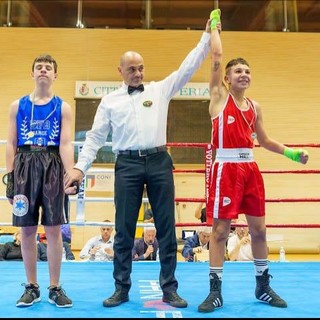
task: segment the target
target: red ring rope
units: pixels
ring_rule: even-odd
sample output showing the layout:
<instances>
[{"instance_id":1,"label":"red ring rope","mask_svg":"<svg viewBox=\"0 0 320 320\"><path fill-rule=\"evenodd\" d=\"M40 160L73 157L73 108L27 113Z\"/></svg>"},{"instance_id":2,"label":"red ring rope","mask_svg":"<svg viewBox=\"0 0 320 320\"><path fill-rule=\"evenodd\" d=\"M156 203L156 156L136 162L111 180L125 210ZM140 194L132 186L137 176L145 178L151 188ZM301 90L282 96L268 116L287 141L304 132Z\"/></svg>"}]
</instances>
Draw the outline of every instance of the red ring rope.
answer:
<instances>
[{"instance_id":1,"label":"red ring rope","mask_svg":"<svg viewBox=\"0 0 320 320\"><path fill-rule=\"evenodd\" d=\"M320 228L320 224L266 224L266 227L269 228ZM210 227L211 225L204 223L195 223L191 222L189 223L175 223L176 227L193 226L208 226ZM232 224L230 225L235 227L239 226L246 226L248 225Z\"/></svg>"},{"instance_id":2,"label":"red ring rope","mask_svg":"<svg viewBox=\"0 0 320 320\"><path fill-rule=\"evenodd\" d=\"M266 174L319 174L320 170L261 170L261 173ZM267 224L266 227L269 228L320 228L320 224ZM281 202L320 202L320 198L303 198L295 199L281 198L279 199L266 199L266 202L272 203ZM204 143L167 143L167 147L203 147L205 152L209 148L210 150L210 144ZM176 173L198 173L205 174L207 170L203 169L174 169L173 172ZM201 202L205 203L207 201L205 199L197 198L175 198L176 203L181 202ZM191 223L176 223L176 227L195 226L212 226L205 223ZM320 147L320 144L285 144L286 146L291 147ZM241 226L236 224L231 224L231 226ZM255 147L260 147L260 145L255 145Z\"/></svg>"},{"instance_id":3,"label":"red ring rope","mask_svg":"<svg viewBox=\"0 0 320 320\"><path fill-rule=\"evenodd\" d=\"M260 170L261 173L270 174L280 174L284 173L301 174L319 174L320 172L320 170L264 170L266 171ZM176 173L205 173L205 170L203 169L174 169L173 172Z\"/></svg>"}]
</instances>

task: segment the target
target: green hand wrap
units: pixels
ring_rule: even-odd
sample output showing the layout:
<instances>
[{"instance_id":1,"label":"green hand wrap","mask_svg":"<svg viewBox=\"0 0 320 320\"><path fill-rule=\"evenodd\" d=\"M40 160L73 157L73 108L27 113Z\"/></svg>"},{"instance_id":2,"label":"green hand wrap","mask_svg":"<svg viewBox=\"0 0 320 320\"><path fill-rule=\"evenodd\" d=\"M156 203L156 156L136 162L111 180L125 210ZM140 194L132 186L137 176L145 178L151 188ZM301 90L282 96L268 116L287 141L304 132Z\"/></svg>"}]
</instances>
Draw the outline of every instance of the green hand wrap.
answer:
<instances>
[{"instance_id":1,"label":"green hand wrap","mask_svg":"<svg viewBox=\"0 0 320 320\"><path fill-rule=\"evenodd\" d=\"M211 23L211 30L215 30L217 26L218 23L220 23L220 19L221 11L220 9L216 9L212 11L210 15Z\"/></svg>"},{"instance_id":2,"label":"green hand wrap","mask_svg":"<svg viewBox=\"0 0 320 320\"><path fill-rule=\"evenodd\" d=\"M285 148L284 153L285 156L294 161L299 162L300 162L300 158L301 154L305 151L301 149L297 149Z\"/></svg>"}]
</instances>

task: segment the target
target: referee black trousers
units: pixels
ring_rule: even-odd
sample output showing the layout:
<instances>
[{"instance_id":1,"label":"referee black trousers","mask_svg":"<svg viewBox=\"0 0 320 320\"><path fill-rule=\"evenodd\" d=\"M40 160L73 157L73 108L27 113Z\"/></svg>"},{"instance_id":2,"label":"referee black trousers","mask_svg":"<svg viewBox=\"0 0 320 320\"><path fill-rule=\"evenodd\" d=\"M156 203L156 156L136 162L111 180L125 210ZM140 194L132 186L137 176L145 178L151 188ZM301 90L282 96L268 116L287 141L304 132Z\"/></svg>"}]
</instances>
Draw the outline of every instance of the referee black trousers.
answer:
<instances>
[{"instance_id":1,"label":"referee black trousers","mask_svg":"<svg viewBox=\"0 0 320 320\"><path fill-rule=\"evenodd\" d=\"M139 212L142 202L144 184L146 184L147 192L153 213L155 224L157 231L156 237L159 244L159 253L161 269L159 279L161 288L164 293L178 290L178 284L174 274L175 274L177 260L177 245L175 227L175 209L174 196L173 165L171 157L166 150L146 156L118 155L115 165L115 221L114 258L114 275L116 289L129 290L131 286L132 256L132 251Z\"/></svg>"}]
</instances>

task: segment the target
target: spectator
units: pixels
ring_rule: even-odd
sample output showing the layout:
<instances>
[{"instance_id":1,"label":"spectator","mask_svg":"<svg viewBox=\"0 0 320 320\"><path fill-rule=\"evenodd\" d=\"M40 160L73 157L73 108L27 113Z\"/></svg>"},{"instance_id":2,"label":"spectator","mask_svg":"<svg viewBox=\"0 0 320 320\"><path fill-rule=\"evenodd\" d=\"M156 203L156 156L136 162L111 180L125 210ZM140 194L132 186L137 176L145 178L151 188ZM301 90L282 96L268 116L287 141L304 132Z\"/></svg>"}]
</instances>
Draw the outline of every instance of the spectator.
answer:
<instances>
[{"instance_id":1,"label":"spectator","mask_svg":"<svg viewBox=\"0 0 320 320\"><path fill-rule=\"evenodd\" d=\"M14 240L10 242L6 242L3 246L0 251L0 261L5 261L3 260L12 261L22 261L23 259L21 249L21 232L19 228L15 233L14 236Z\"/></svg>"},{"instance_id":2,"label":"spectator","mask_svg":"<svg viewBox=\"0 0 320 320\"><path fill-rule=\"evenodd\" d=\"M231 225L229 234L228 238L226 242L226 246L224 260L226 261L230 261L230 259L228 251L228 242L229 238L235 234L236 227L232 225ZM235 224L237 223L237 219L231 219L231 224Z\"/></svg>"},{"instance_id":3,"label":"spectator","mask_svg":"<svg viewBox=\"0 0 320 320\"><path fill-rule=\"evenodd\" d=\"M154 223L153 213L149 203L143 203L144 209L144 219L143 219L145 223ZM143 194L143 198L148 198L147 193L146 184L144 187Z\"/></svg>"},{"instance_id":4,"label":"spectator","mask_svg":"<svg viewBox=\"0 0 320 320\"><path fill-rule=\"evenodd\" d=\"M147 208L144 213L144 222L147 223L154 223L153 213L151 208Z\"/></svg>"},{"instance_id":5,"label":"spectator","mask_svg":"<svg viewBox=\"0 0 320 320\"><path fill-rule=\"evenodd\" d=\"M242 226L237 226L235 232L230 236L228 240L227 247L228 254L230 261L253 261L253 256L251 246L251 238L248 227L246 226L246 222L240 219L235 222Z\"/></svg>"},{"instance_id":6,"label":"spectator","mask_svg":"<svg viewBox=\"0 0 320 320\"><path fill-rule=\"evenodd\" d=\"M43 233L39 235L39 241L37 245L38 247L38 258L37 256L38 261L46 261L48 260L47 255L47 240L46 235L47 234ZM73 253L71 250L70 244L67 242L63 241L63 252L65 252L65 260L75 260L75 258ZM64 258L61 259L64 260Z\"/></svg>"},{"instance_id":7,"label":"spectator","mask_svg":"<svg viewBox=\"0 0 320 320\"><path fill-rule=\"evenodd\" d=\"M143 238L142 238L135 240L132 252L133 261L144 261L148 260L148 261L152 260L153 261L157 260L158 242L156 238L156 228L152 226L146 226L145 228L144 226Z\"/></svg>"},{"instance_id":8,"label":"spectator","mask_svg":"<svg viewBox=\"0 0 320 320\"><path fill-rule=\"evenodd\" d=\"M112 236L111 236L113 231L113 227L109 226L100 226L100 235L95 236L88 240L84 247L82 249L79 255L81 259L87 259L91 261L113 261L114 252L113 249L114 240ZM110 222L110 220L104 220L104 222Z\"/></svg>"},{"instance_id":9,"label":"spectator","mask_svg":"<svg viewBox=\"0 0 320 320\"><path fill-rule=\"evenodd\" d=\"M195 218L196 218L202 222L202 223L206 222L206 207L202 207L206 204L204 202L200 202L195 211Z\"/></svg>"},{"instance_id":10,"label":"spectator","mask_svg":"<svg viewBox=\"0 0 320 320\"><path fill-rule=\"evenodd\" d=\"M206 207L202 207L206 204L202 202L198 205L198 206L195 211L195 218L196 218L202 222L202 223L206 222ZM236 227L232 226L230 228L230 237L234 232ZM235 223L236 221L236 219L232 219L232 221L230 222Z\"/></svg>"},{"instance_id":11,"label":"spectator","mask_svg":"<svg viewBox=\"0 0 320 320\"><path fill-rule=\"evenodd\" d=\"M198 231L193 236L189 237L186 238L185 243L182 250L182 255L185 259L185 260L189 262L193 262L195 257L195 253L200 253L204 250L209 250L209 243L211 235L212 232L211 227L203 226L204 227L200 227Z\"/></svg>"},{"instance_id":12,"label":"spectator","mask_svg":"<svg viewBox=\"0 0 320 320\"><path fill-rule=\"evenodd\" d=\"M62 236L62 240L63 242L67 242L70 246L71 244L71 239L72 235L70 227L70 224L62 224L61 227Z\"/></svg>"}]
</instances>

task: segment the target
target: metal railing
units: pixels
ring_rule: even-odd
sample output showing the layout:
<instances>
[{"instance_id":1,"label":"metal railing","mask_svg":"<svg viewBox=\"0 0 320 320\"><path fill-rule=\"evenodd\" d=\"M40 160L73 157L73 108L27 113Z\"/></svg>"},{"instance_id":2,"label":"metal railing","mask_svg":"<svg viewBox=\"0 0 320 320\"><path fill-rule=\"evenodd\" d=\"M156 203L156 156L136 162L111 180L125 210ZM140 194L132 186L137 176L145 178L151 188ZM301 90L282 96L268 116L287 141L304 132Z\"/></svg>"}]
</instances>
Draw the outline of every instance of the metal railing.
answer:
<instances>
[{"instance_id":1,"label":"metal railing","mask_svg":"<svg viewBox=\"0 0 320 320\"><path fill-rule=\"evenodd\" d=\"M167 29L203 29L205 20L211 10L218 7L222 9L224 21L224 31L276 31L289 32L305 31L301 20L306 10L317 12L316 3L308 0L259 0L250 2L239 0L228 1L220 0L187 1L175 0L168 1L154 0L116 1L102 0L98 1L82 0L72 0L64 1L56 0L34 1L0 0L1 25L5 27L54 27L95 28L116 28ZM320 19L311 20L314 14L308 17L307 25L313 24L312 32L320 32Z\"/></svg>"}]
</instances>

